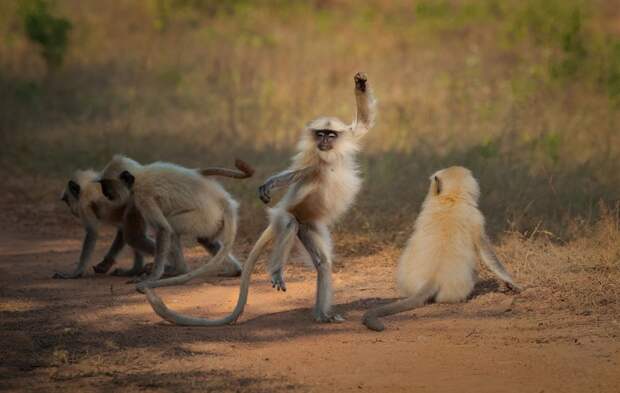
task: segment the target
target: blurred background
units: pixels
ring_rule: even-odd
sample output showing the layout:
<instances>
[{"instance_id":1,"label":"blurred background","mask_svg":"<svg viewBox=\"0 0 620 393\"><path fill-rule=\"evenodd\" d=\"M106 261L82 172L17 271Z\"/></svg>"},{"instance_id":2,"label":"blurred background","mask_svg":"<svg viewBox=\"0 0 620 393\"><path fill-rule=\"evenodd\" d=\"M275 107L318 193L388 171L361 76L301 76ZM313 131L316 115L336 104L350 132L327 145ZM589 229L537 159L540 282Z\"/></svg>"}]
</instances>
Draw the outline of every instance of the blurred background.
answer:
<instances>
[{"instance_id":1,"label":"blurred background","mask_svg":"<svg viewBox=\"0 0 620 393\"><path fill-rule=\"evenodd\" d=\"M553 240L568 240L588 232L600 218L611 219L617 228L620 196L620 1L592 0L456 0L384 1L322 0L309 1L127 0L4 0L0 2L0 160L3 195L14 209L50 200L49 214L64 208L55 200L74 168L100 168L116 153L124 153L142 162L165 160L192 167L232 164L234 156L244 158L257 168L256 178L249 181L223 181L242 204L242 235L253 238L266 221L255 188L271 173L286 168L303 124L319 115L336 115L348 121L354 117L353 74L366 71L379 101L378 126L366 137L359 161L365 181L357 203L335 230L378 242L401 244L408 236L433 171L454 164L470 167L481 181L481 204L494 238L509 231L527 237L544 235ZM32 214L45 220L45 209Z\"/></svg>"}]
</instances>

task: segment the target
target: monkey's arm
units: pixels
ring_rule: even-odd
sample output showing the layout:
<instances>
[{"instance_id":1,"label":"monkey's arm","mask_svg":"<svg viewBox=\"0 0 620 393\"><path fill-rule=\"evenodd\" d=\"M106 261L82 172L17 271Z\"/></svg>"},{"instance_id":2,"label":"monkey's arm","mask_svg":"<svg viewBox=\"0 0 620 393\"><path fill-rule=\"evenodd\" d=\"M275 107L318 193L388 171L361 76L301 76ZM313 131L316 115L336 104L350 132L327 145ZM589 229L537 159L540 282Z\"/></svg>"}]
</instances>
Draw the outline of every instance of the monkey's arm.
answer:
<instances>
[{"instance_id":1,"label":"monkey's arm","mask_svg":"<svg viewBox=\"0 0 620 393\"><path fill-rule=\"evenodd\" d=\"M154 200L150 199L136 206L146 221L148 225L155 229L156 233L155 256L154 262L155 267L151 273L146 277L144 281L152 281L160 279L163 275L167 256L169 255L172 238L173 230L157 203Z\"/></svg>"},{"instance_id":2,"label":"monkey's arm","mask_svg":"<svg viewBox=\"0 0 620 393\"><path fill-rule=\"evenodd\" d=\"M298 170L286 170L270 177L259 187L259 197L265 204L269 203L271 199L270 193L272 189L289 186L306 178L314 170L312 167L309 167Z\"/></svg>"},{"instance_id":3,"label":"monkey's arm","mask_svg":"<svg viewBox=\"0 0 620 393\"><path fill-rule=\"evenodd\" d=\"M53 278L66 279L71 279L78 278L82 276L94 250L98 235L97 231L93 228L87 227L77 268L71 273L56 272L53 276Z\"/></svg>"},{"instance_id":4,"label":"monkey's arm","mask_svg":"<svg viewBox=\"0 0 620 393\"><path fill-rule=\"evenodd\" d=\"M373 95L367 80L367 77L365 73L357 73L354 78L355 84L355 93L357 113L353 131L354 135L359 137L364 135L374 126L376 110L375 111L376 101Z\"/></svg>"},{"instance_id":5,"label":"monkey's arm","mask_svg":"<svg viewBox=\"0 0 620 393\"><path fill-rule=\"evenodd\" d=\"M521 287L515 284L511 276L500 261L493 250L489 238L483 231L475 243L475 246L479 256L483 263L495 274L512 290L516 292L520 292Z\"/></svg>"},{"instance_id":6,"label":"monkey's arm","mask_svg":"<svg viewBox=\"0 0 620 393\"><path fill-rule=\"evenodd\" d=\"M103 260L97 265L93 266L93 270L97 273L103 274L107 272L116 262L116 258L125 245L126 244L124 239L123 232L120 228L116 233L115 237L110 247Z\"/></svg>"}]
</instances>

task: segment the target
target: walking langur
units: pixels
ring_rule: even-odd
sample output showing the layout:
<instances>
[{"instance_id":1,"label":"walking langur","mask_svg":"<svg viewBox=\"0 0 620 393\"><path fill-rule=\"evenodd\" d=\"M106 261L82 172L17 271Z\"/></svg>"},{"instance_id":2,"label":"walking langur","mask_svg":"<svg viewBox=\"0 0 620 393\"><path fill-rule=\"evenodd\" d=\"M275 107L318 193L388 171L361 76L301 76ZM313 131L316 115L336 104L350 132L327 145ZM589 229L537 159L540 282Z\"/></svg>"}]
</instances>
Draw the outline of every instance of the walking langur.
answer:
<instances>
[{"instance_id":1,"label":"walking langur","mask_svg":"<svg viewBox=\"0 0 620 393\"><path fill-rule=\"evenodd\" d=\"M113 174L118 170L104 170L100 181L103 193L108 199L118 204L125 205L124 226L126 231L131 232L132 216L137 215L156 231L155 261L153 270L138 286L139 291L148 286L157 286L181 284L201 274L219 273L220 275L237 276L241 270L241 265L230 253L236 235L237 217L237 204L218 182L205 176L217 175L240 178L252 176L253 169L238 159L236 163L241 172L232 171L220 168L201 170L190 169L169 163L159 162L122 171L116 178ZM164 280L159 280L163 274L166 261L176 249L170 245L179 244L181 235L193 236L209 252L214 254L213 261L191 272ZM116 156L113 168L124 168L125 157Z\"/></svg>"},{"instance_id":2,"label":"walking langur","mask_svg":"<svg viewBox=\"0 0 620 393\"><path fill-rule=\"evenodd\" d=\"M99 229L102 224L116 227L117 231L114 239L102 262L93 267L95 273L106 273L115 263L115 259L125 244L122 227L122 219L124 210L124 206L114 206L109 203L101 191L100 185L94 181L98 178L98 173L92 170L78 170L68 182L61 196L61 200L67 204L72 214L80 219L85 231L85 236L78 264L75 270L69 273L56 272L53 278L77 278L82 276L90 261L98 236ZM112 275L129 276L141 273L143 268L143 254L134 249L134 263L132 268L128 270L122 269L115 269Z\"/></svg>"},{"instance_id":3,"label":"walking langur","mask_svg":"<svg viewBox=\"0 0 620 393\"><path fill-rule=\"evenodd\" d=\"M519 288L494 253L485 231L484 217L478 208L479 188L477 181L468 169L456 166L441 170L432 175L430 179L430 188L423 204L422 210L415 223L415 229L399 261L397 276L398 287L405 299L369 310L363 315L363 322L370 330L381 331L385 328L378 318L414 309L422 305L430 299L440 302L462 302L471 294L477 279L477 260L479 259L511 289L518 292Z\"/></svg>"},{"instance_id":4,"label":"walking langur","mask_svg":"<svg viewBox=\"0 0 620 393\"><path fill-rule=\"evenodd\" d=\"M328 227L351 206L360 188L361 182L355 160L361 138L373 127L375 116L375 101L365 74L359 73L354 76L357 108L356 119L349 125L334 117L323 117L312 121L304 128L298 146L298 153L289 169L268 178L259 189L259 196L264 203L270 203L272 188L288 187L286 194L274 208L269 209L270 224L261 235L251 251L243 269L238 302L233 312L224 318L216 320L182 315L169 309L153 291L146 289L147 298L157 314L170 322L183 325L214 326L232 323L241 315L247 301L250 278L255 264L266 244L273 239L274 247L268 264L273 286L281 290L287 290L283 275L283 267L297 238L310 255L318 273L314 318L321 322L342 322L342 317L331 312L332 290L332 248Z\"/></svg>"}]
</instances>

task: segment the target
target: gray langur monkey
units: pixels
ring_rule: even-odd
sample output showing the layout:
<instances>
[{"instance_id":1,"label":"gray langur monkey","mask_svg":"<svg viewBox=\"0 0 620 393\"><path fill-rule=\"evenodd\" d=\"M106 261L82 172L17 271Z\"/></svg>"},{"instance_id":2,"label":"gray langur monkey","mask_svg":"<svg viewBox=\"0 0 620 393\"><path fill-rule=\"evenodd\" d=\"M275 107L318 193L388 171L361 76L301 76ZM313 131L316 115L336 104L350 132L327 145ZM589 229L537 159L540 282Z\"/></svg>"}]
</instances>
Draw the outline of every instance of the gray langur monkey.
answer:
<instances>
[{"instance_id":1,"label":"gray langur monkey","mask_svg":"<svg viewBox=\"0 0 620 393\"><path fill-rule=\"evenodd\" d=\"M125 230L132 225L132 216L137 215L156 231L155 258L154 267L150 274L138 284L138 290L142 291L147 287L154 287L181 284L201 274L219 273L220 275L235 276L240 275L241 265L230 253L236 235L237 223L237 203L224 189L220 184L206 176L216 175L239 178L247 178L253 174L253 169L241 160L237 160L236 165L242 172L219 168L213 168L202 170L190 169L169 163L159 162L130 169L123 169L119 176L114 176L119 170L104 170L100 181L103 193L110 201L126 206L124 221ZM169 257L175 258L176 244L180 244L181 235L193 236L208 252L214 254L212 261L195 270L176 277L160 280L163 274L166 261ZM125 157L117 156L113 161L113 168L125 168Z\"/></svg>"},{"instance_id":2,"label":"gray langur monkey","mask_svg":"<svg viewBox=\"0 0 620 393\"><path fill-rule=\"evenodd\" d=\"M216 326L235 322L241 314L247 302L250 278L257 260L267 243L273 239L274 247L268 263L272 284L280 290L287 290L283 275L283 268L295 243L299 241L308 253L317 271L317 285L316 300L313 315L318 322L342 322L342 317L331 312L332 292L332 247L328 226L343 214L352 205L361 185L355 158L361 139L374 125L376 103L365 74L359 73L354 76L357 114L352 124L346 124L337 118L323 117L313 120L303 129L298 146L298 153L289 169L268 178L259 189L259 195L264 204L271 201L271 190L275 188L288 187L286 194L269 212L270 222L253 247L243 269L238 300L234 311L226 317L216 320L182 315L169 309L153 291L146 289L147 297L155 312L165 320L180 325Z\"/></svg>"},{"instance_id":3,"label":"gray langur monkey","mask_svg":"<svg viewBox=\"0 0 620 393\"><path fill-rule=\"evenodd\" d=\"M109 203L101 191L100 185L95 182L99 174L92 170L77 170L68 182L61 196L61 200L67 204L72 214L80 220L85 231L85 235L78 264L75 270L69 273L56 272L52 278L78 278L82 276L90 261L98 236L100 225L108 225L116 227L117 231L113 242L102 261L93 268L96 273L105 273L115 264L117 256L125 245L125 241L122 228L122 220L124 212L124 206L115 206ZM129 276L141 273L143 268L143 254L134 248L134 263L132 269L115 269L112 274L120 276Z\"/></svg>"},{"instance_id":4,"label":"gray langur monkey","mask_svg":"<svg viewBox=\"0 0 620 393\"><path fill-rule=\"evenodd\" d=\"M468 169L456 166L435 172L430 178L430 187L422 206L422 210L415 222L415 229L399 261L397 276L398 289L405 298L367 311L363 317L363 322L370 330L381 331L385 328L378 318L414 309L421 306L430 299L440 302L463 302L472 292L477 279L477 261L480 260L510 288L515 291L520 290L494 252L485 231L485 222L484 217L478 208L479 188L477 181Z\"/></svg>"}]
</instances>

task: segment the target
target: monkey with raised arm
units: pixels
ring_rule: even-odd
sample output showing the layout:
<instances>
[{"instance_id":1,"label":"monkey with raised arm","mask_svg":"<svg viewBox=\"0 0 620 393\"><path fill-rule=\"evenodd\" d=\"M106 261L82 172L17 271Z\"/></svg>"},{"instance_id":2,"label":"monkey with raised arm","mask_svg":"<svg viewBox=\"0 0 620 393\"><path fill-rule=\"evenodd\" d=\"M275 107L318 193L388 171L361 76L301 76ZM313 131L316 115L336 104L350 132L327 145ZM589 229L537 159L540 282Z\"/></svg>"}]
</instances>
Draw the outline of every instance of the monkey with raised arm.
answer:
<instances>
[{"instance_id":1,"label":"monkey with raised arm","mask_svg":"<svg viewBox=\"0 0 620 393\"><path fill-rule=\"evenodd\" d=\"M216 274L236 277L241 271L241 265L230 253L236 235L237 215L237 202L226 192L222 186L210 177L215 175L238 178L247 178L253 174L253 169L241 160L236 161L238 171L221 168L212 168L200 170L186 168L170 163L158 162L123 171L117 176L113 176L119 171L113 168L125 168L125 157L117 156L103 173L100 180L103 194L114 203L126 206L124 217L124 230L132 234L133 216L139 216L156 231L155 260L153 271L137 286L140 291L149 286L159 286L181 284L201 274ZM188 273L179 276L161 280L166 262L170 258L175 258L174 254L183 235L194 237L208 252L214 255L213 260L209 263Z\"/></svg>"},{"instance_id":2,"label":"monkey with raised arm","mask_svg":"<svg viewBox=\"0 0 620 393\"><path fill-rule=\"evenodd\" d=\"M269 212L270 222L252 249L243 269L238 302L233 312L224 318L216 320L182 315L169 309L153 291L147 289L146 293L149 301L157 314L170 322L183 325L216 326L234 322L242 313L247 300L250 279L255 263L268 242L273 239L274 245L268 265L273 286L281 290L287 290L282 270L295 242L299 241L309 254L318 273L316 299L313 315L316 320L322 322L337 322L343 320L341 316L331 312L332 292L332 248L328 226L341 216L353 203L361 184L355 159L361 139L374 125L375 113L375 101L365 74L359 73L354 76L357 114L352 124L346 124L337 118L324 117L313 120L303 129L298 146L298 153L289 169L268 178L258 191L262 202L269 203L271 199L271 189L288 187L284 197Z\"/></svg>"},{"instance_id":3,"label":"monkey with raised arm","mask_svg":"<svg viewBox=\"0 0 620 393\"><path fill-rule=\"evenodd\" d=\"M430 187L415 225L415 229L399 261L397 277L398 288L405 298L392 303L369 310L363 315L363 323L370 329L381 332L385 327L378 318L414 309L421 306L430 299L440 302L460 302L466 300L473 290L477 275L477 261L480 260L510 288L518 292L519 287L494 253L485 231L484 217L478 208L479 188L477 181L468 169L456 166L441 170L432 175L430 179Z\"/></svg>"}]
</instances>

